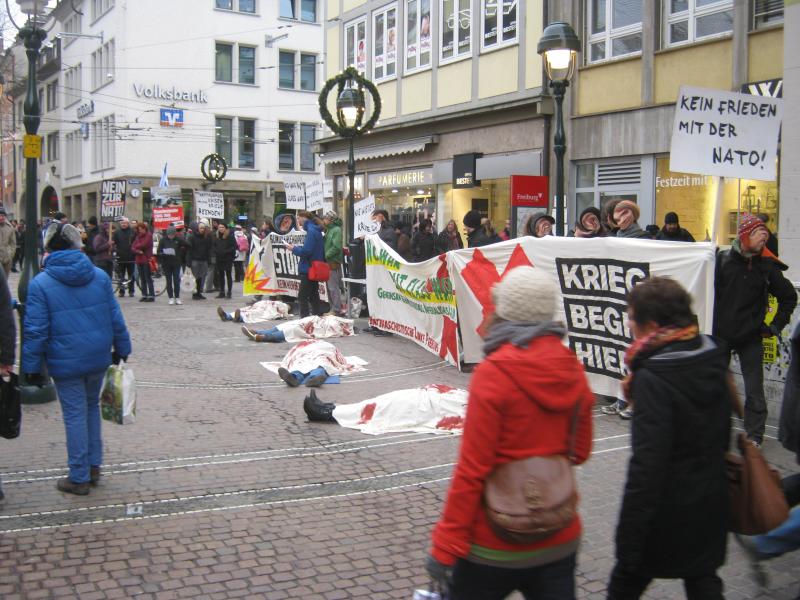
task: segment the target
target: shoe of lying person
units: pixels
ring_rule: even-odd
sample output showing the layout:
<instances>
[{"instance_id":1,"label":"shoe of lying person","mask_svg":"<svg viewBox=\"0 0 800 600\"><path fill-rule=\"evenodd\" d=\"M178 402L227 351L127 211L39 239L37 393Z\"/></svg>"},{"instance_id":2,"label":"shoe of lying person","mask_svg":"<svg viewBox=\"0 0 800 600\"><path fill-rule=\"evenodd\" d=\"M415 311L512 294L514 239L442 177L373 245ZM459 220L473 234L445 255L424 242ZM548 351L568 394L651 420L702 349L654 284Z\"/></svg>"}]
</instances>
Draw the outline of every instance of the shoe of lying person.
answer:
<instances>
[{"instance_id":1,"label":"shoe of lying person","mask_svg":"<svg viewBox=\"0 0 800 600\"><path fill-rule=\"evenodd\" d=\"M303 408L309 421L314 422L337 422L332 414L336 406L334 403L325 403L319 400L313 388L304 400Z\"/></svg>"},{"instance_id":2,"label":"shoe of lying person","mask_svg":"<svg viewBox=\"0 0 800 600\"><path fill-rule=\"evenodd\" d=\"M281 379L291 387L297 387L300 385L300 381L290 372L282 367L278 369L278 374Z\"/></svg>"}]
</instances>

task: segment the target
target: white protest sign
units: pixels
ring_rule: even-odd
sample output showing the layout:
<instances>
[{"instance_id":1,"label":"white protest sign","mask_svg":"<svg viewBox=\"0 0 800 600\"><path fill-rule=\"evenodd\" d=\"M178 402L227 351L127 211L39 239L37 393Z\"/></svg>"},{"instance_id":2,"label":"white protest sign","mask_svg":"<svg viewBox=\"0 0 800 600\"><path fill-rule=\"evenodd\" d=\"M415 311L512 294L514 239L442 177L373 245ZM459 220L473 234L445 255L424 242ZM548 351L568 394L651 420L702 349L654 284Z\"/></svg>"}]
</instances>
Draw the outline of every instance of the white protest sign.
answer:
<instances>
[{"instance_id":1,"label":"white protest sign","mask_svg":"<svg viewBox=\"0 0 800 600\"><path fill-rule=\"evenodd\" d=\"M377 232L379 228L378 224L372 221L372 214L375 209L375 200L373 194L360 201L354 203L354 237L357 238Z\"/></svg>"},{"instance_id":2,"label":"white protest sign","mask_svg":"<svg viewBox=\"0 0 800 600\"><path fill-rule=\"evenodd\" d=\"M670 171L770 181L776 180L776 156L783 109L782 99L756 96L717 90L682 86L677 100L670 155Z\"/></svg>"},{"instance_id":3,"label":"white protest sign","mask_svg":"<svg viewBox=\"0 0 800 600\"><path fill-rule=\"evenodd\" d=\"M305 182L302 178L287 176L284 179L284 188L286 199L286 208L292 210L297 209L302 210L306 210Z\"/></svg>"},{"instance_id":4,"label":"white protest sign","mask_svg":"<svg viewBox=\"0 0 800 600\"><path fill-rule=\"evenodd\" d=\"M334 194L333 193L333 181L330 179L325 179L323 182L323 194L325 198L332 198Z\"/></svg>"},{"instance_id":5,"label":"white protest sign","mask_svg":"<svg viewBox=\"0 0 800 600\"><path fill-rule=\"evenodd\" d=\"M224 198L222 192L194 191L194 197L197 219L224 219Z\"/></svg>"},{"instance_id":6,"label":"white protest sign","mask_svg":"<svg viewBox=\"0 0 800 600\"><path fill-rule=\"evenodd\" d=\"M324 201L323 182L322 178L315 178L306 181L305 187L306 201L306 210L313 211L323 208Z\"/></svg>"}]
</instances>

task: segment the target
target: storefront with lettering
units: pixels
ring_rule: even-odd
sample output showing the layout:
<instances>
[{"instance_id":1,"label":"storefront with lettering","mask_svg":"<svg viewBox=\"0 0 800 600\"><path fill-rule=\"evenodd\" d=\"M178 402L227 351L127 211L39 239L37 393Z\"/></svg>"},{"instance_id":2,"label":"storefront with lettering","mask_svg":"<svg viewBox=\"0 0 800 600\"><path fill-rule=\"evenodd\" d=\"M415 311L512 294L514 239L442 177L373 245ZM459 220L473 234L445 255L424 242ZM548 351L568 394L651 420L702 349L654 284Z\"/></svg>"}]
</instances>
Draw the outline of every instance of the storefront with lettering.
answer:
<instances>
[{"instance_id":1,"label":"storefront with lettering","mask_svg":"<svg viewBox=\"0 0 800 600\"><path fill-rule=\"evenodd\" d=\"M367 180L370 194L374 195L377 209L385 209L389 214L391 220L413 228L418 224L421 219L429 218L434 221L434 227L438 228L436 221L436 187L433 183L433 170L431 166L373 173L368 174Z\"/></svg>"}]
</instances>

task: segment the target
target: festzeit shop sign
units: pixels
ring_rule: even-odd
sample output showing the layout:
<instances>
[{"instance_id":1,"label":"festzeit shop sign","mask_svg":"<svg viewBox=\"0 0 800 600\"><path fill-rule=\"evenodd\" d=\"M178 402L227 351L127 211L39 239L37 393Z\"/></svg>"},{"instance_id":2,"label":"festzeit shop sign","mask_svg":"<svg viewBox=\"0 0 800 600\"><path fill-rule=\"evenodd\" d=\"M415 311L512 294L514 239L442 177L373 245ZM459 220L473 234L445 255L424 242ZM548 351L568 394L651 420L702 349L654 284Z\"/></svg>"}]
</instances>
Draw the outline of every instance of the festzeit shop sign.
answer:
<instances>
[{"instance_id":1,"label":"festzeit shop sign","mask_svg":"<svg viewBox=\"0 0 800 600\"><path fill-rule=\"evenodd\" d=\"M209 103L208 97L205 91L201 89L197 90L186 90L172 86L164 87L158 84L148 85L137 83L133 83L134 93L139 97L168 101L178 101L200 103Z\"/></svg>"},{"instance_id":2,"label":"festzeit shop sign","mask_svg":"<svg viewBox=\"0 0 800 600\"><path fill-rule=\"evenodd\" d=\"M682 86L677 100L670 159L670 170L674 172L691 173L728 177L772 181L776 180L776 156L783 109L782 100L723 91Z\"/></svg>"}]
</instances>

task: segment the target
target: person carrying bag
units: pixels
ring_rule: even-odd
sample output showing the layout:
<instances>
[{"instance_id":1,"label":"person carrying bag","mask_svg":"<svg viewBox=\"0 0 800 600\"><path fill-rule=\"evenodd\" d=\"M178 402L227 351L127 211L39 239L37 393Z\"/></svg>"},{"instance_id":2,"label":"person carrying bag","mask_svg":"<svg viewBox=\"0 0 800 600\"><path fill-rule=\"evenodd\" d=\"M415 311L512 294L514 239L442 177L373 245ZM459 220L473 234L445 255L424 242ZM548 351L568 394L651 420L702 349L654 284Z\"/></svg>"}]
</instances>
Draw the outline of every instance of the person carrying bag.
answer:
<instances>
[{"instance_id":1,"label":"person carrying bag","mask_svg":"<svg viewBox=\"0 0 800 600\"><path fill-rule=\"evenodd\" d=\"M562 324L553 322L558 294L554 279L542 270L524 266L511 270L492 290L495 312L485 334L485 358L473 374L460 452L443 513L432 534L432 547L426 565L430 577L447 587L451 600L500 600L517 589L527 598L575 599L574 571L582 527L576 508L572 465L584 463L591 453L593 395L578 359L561 341L566 332ZM525 463L534 456L556 468L526 470ZM505 478L503 474L521 467L524 475ZM528 524L520 528L513 522L516 517ZM548 524L542 527L542 516Z\"/></svg>"}]
</instances>

